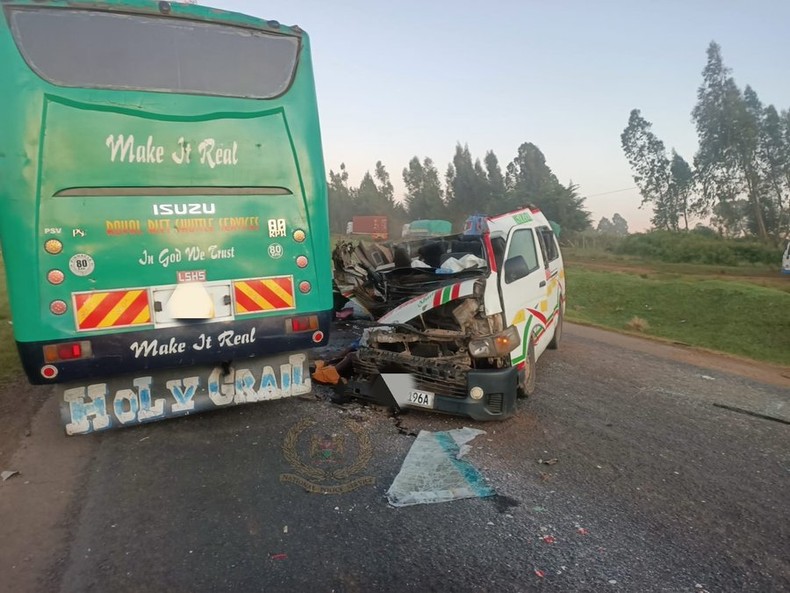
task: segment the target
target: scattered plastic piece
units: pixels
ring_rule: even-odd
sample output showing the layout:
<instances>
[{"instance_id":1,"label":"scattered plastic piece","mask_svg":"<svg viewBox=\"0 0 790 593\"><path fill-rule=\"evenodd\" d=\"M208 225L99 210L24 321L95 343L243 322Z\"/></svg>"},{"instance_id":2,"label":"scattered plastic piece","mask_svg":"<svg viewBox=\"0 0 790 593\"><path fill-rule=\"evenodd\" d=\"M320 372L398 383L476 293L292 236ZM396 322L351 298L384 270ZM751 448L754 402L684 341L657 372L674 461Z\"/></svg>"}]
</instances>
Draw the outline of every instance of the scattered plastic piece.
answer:
<instances>
[{"instance_id":1,"label":"scattered plastic piece","mask_svg":"<svg viewBox=\"0 0 790 593\"><path fill-rule=\"evenodd\" d=\"M283 527L283 533L288 533L288 527L287 525Z\"/></svg>"},{"instance_id":2,"label":"scattered plastic piece","mask_svg":"<svg viewBox=\"0 0 790 593\"><path fill-rule=\"evenodd\" d=\"M389 503L396 507L449 501L466 498L495 496L495 490L489 486L477 469L461 457L469 450L464 445L485 431L467 428L442 432L420 431L387 493Z\"/></svg>"},{"instance_id":3,"label":"scattered plastic piece","mask_svg":"<svg viewBox=\"0 0 790 593\"><path fill-rule=\"evenodd\" d=\"M589 533L589 531L585 528L581 527L577 529L577 533L581 535L588 535Z\"/></svg>"},{"instance_id":4,"label":"scattered plastic piece","mask_svg":"<svg viewBox=\"0 0 790 593\"><path fill-rule=\"evenodd\" d=\"M312 375L313 380L322 384L337 385L340 380L340 375L334 366L328 365L322 360L318 360L316 363L316 368Z\"/></svg>"},{"instance_id":5,"label":"scattered plastic piece","mask_svg":"<svg viewBox=\"0 0 790 593\"><path fill-rule=\"evenodd\" d=\"M354 313L354 308L346 308L339 311L335 313L336 319L341 320L346 320L352 317Z\"/></svg>"},{"instance_id":6,"label":"scattered plastic piece","mask_svg":"<svg viewBox=\"0 0 790 593\"><path fill-rule=\"evenodd\" d=\"M546 509L544 507L540 506L535 506L532 508L533 512L536 512L541 513L546 511Z\"/></svg>"},{"instance_id":7,"label":"scattered plastic piece","mask_svg":"<svg viewBox=\"0 0 790 593\"><path fill-rule=\"evenodd\" d=\"M2 481L5 481L16 475L19 475L19 472L15 470L8 470L1 473L0 474L1 479L2 477Z\"/></svg>"},{"instance_id":8,"label":"scattered plastic piece","mask_svg":"<svg viewBox=\"0 0 790 593\"><path fill-rule=\"evenodd\" d=\"M272 554L270 555L270 559L275 560L286 560L287 558L287 554L285 553L275 553L277 554Z\"/></svg>"},{"instance_id":9,"label":"scattered plastic piece","mask_svg":"<svg viewBox=\"0 0 790 593\"><path fill-rule=\"evenodd\" d=\"M549 465L553 465L559 462L557 461L560 461L556 458L552 458L547 460L539 459L538 462L540 464Z\"/></svg>"},{"instance_id":10,"label":"scattered plastic piece","mask_svg":"<svg viewBox=\"0 0 790 593\"><path fill-rule=\"evenodd\" d=\"M613 585L617 584L617 581L613 579L612 579L607 582L611 585Z\"/></svg>"},{"instance_id":11,"label":"scattered plastic piece","mask_svg":"<svg viewBox=\"0 0 790 593\"><path fill-rule=\"evenodd\" d=\"M556 539L554 536L550 535L546 535L542 537L543 542L548 544L552 544L556 543Z\"/></svg>"},{"instance_id":12,"label":"scattered plastic piece","mask_svg":"<svg viewBox=\"0 0 790 593\"><path fill-rule=\"evenodd\" d=\"M535 575L539 578L544 578L545 576L545 572L539 569L535 569L534 571Z\"/></svg>"}]
</instances>

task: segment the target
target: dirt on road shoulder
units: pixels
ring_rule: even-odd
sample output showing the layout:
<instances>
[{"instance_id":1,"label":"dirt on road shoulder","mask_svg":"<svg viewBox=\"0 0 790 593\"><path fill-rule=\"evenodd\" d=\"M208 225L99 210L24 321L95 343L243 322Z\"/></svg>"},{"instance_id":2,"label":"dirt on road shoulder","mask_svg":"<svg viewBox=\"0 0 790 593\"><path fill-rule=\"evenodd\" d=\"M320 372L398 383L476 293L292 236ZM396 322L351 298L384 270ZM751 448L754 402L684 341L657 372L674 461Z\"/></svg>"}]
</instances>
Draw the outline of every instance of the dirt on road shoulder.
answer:
<instances>
[{"instance_id":1,"label":"dirt on road shoulder","mask_svg":"<svg viewBox=\"0 0 790 593\"><path fill-rule=\"evenodd\" d=\"M44 402L52 395L53 391L51 387L30 385L25 378L21 377L10 382L0 384L0 429L0 467L3 471L9 469L8 465L14 453L24 438L30 434L32 418Z\"/></svg>"}]
</instances>

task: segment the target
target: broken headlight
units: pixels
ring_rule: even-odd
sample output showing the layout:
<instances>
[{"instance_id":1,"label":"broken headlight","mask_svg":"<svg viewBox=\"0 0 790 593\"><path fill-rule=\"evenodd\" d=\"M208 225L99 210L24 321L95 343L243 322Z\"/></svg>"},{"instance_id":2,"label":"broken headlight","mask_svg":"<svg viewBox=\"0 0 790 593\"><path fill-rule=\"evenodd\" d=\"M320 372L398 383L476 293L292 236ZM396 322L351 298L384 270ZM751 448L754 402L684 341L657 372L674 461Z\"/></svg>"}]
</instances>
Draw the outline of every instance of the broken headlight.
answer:
<instances>
[{"instance_id":1,"label":"broken headlight","mask_svg":"<svg viewBox=\"0 0 790 593\"><path fill-rule=\"evenodd\" d=\"M502 332L488 336L471 339L468 346L470 355L474 358L490 358L503 356L514 350L521 342L517 328L514 326L510 326Z\"/></svg>"}]
</instances>

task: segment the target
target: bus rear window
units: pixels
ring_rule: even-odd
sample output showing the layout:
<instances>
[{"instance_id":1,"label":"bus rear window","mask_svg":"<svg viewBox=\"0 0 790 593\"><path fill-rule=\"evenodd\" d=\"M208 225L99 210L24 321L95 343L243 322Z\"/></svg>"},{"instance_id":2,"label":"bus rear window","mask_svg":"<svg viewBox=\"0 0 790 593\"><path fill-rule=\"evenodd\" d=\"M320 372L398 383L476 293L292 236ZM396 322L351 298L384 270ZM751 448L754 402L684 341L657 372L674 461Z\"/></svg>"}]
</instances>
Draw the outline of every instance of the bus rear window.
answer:
<instances>
[{"instance_id":1,"label":"bus rear window","mask_svg":"<svg viewBox=\"0 0 790 593\"><path fill-rule=\"evenodd\" d=\"M299 48L299 38L228 25L155 16L124 14L85 10L53 9L10 9L10 19L14 37L22 55L33 70L45 80L60 86L187 93L264 99L278 96L287 90L294 74Z\"/></svg>"}]
</instances>

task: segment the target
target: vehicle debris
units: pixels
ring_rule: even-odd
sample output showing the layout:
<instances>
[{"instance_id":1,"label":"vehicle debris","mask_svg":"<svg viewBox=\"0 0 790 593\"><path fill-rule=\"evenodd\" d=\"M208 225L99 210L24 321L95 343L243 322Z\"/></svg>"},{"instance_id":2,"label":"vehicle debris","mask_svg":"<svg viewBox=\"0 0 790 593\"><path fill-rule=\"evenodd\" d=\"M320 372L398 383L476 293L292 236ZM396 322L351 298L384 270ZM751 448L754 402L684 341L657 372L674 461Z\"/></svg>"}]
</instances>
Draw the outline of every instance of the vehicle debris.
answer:
<instances>
[{"instance_id":1,"label":"vehicle debris","mask_svg":"<svg viewBox=\"0 0 790 593\"><path fill-rule=\"evenodd\" d=\"M315 363L315 371L311 374L312 379L318 383L330 385L337 385L341 380L339 373L333 365L328 365L322 360L317 360Z\"/></svg>"},{"instance_id":2,"label":"vehicle debris","mask_svg":"<svg viewBox=\"0 0 790 593\"><path fill-rule=\"evenodd\" d=\"M400 470L386 494L390 505L400 507L421 504L444 502L466 498L495 496L496 492L486 483L485 479L473 465L462 458L470 448L465 444L486 431L466 427L444 432L420 431L405 459Z\"/></svg>"},{"instance_id":3,"label":"vehicle debris","mask_svg":"<svg viewBox=\"0 0 790 593\"><path fill-rule=\"evenodd\" d=\"M2 473L0 473L0 478L2 478L2 481L6 481L12 477L21 474L16 470L8 470L6 471L2 471Z\"/></svg>"},{"instance_id":4,"label":"vehicle debris","mask_svg":"<svg viewBox=\"0 0 790 593\"><path fill-rule=\"evenodd\" d=\"M535 363L546 348L556 348L560 343L565 300L565 276L561 254L551 224L538 209L532 206L495 217L470 216L462 233L438 237L428 237L387 244L340 242L333 252L334 278L341 305L346 299L375 319L364 331L358 349L351 357L353 371L346 390L348 396L398 409L415 408L468 416L476 420L505 419L515 412L517 395L530 395L535 389Z\"/></svg>"}]
</instances>

